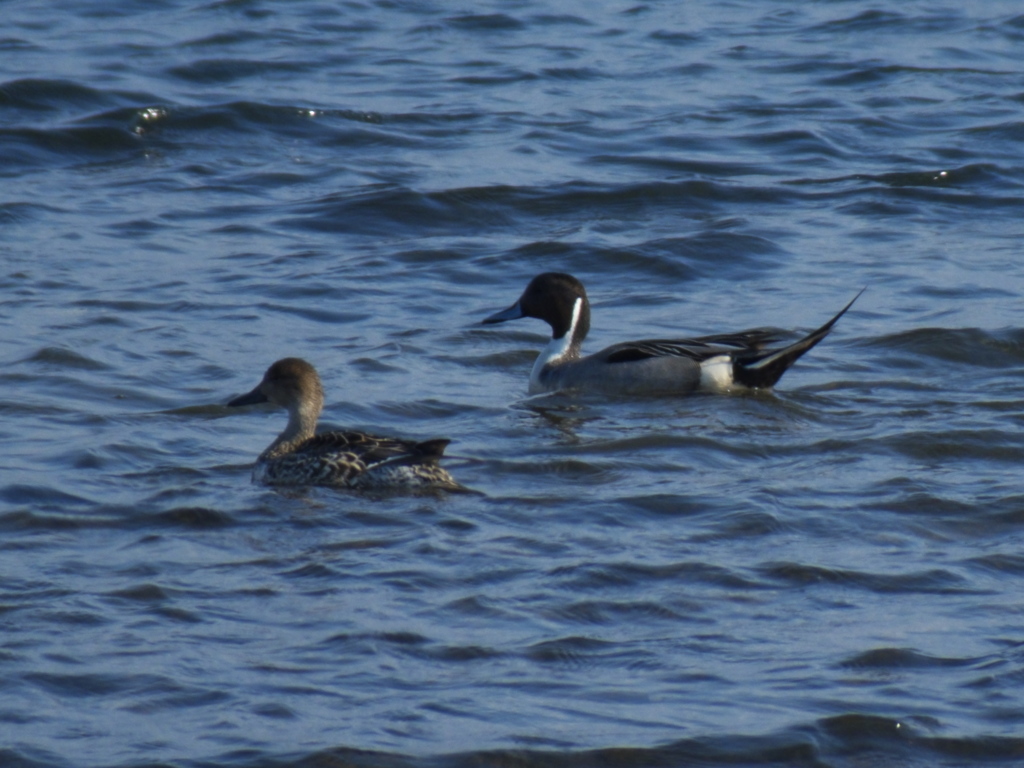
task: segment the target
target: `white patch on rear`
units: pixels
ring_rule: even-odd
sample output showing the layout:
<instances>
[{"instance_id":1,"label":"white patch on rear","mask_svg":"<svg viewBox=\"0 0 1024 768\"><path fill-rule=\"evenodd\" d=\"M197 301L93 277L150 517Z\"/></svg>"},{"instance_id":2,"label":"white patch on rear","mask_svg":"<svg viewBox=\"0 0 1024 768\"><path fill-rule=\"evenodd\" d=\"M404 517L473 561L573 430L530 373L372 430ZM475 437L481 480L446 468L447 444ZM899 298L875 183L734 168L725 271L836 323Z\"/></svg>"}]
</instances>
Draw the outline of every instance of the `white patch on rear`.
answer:
<instances>
[{"instance_id":1,"label":"white patch on rear","mask_svg":"<svg viewBox=\"0 0 1024 768\"><path fill-rule=\"evenodd\" d=\"M548 390L541 381L541 374L548 365L556 365L562 361L569 352L579 319L583 304L583 297L578 297L574 305L571 324L569 329L563 337L553 338L538 356L532 369L530 377L529 394L536 394Z\"/></svg>"},{"instance_id":2,"label":"white patch on rear","mask_svg":"<svg viewBox=\"0 0 1024 768\"><path fill-rule=\"evenodd\" d=\"M733 374L733 358L729 355L718 355L702 362L700 366L700 389L711 391L728 390L735 385Z\"/></svg>"}]
</instances>

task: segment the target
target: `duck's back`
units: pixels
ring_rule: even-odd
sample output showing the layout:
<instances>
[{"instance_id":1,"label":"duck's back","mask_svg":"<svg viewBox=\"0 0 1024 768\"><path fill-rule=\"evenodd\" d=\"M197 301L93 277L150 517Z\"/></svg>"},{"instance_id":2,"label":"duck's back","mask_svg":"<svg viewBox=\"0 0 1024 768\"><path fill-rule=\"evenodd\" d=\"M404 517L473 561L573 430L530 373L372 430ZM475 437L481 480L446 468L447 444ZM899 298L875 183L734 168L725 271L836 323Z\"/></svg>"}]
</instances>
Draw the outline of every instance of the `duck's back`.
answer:
<instances>
[{"instance_id":1,"label":"duck's back","mask_svg":"<svg viewBox=\"0 0 1024 768\"><path fill-rule=\"evenodd\" d=\"M328 432L314 436L285 452L259 460L254 470L254 479L258 482L279 485L321 485L366 488L428 485L440 479L443 483L452 478L437 465L449 440L433 440L421 442L396 438L379 437L359 432Z\"/></svg>"}]
</instances>

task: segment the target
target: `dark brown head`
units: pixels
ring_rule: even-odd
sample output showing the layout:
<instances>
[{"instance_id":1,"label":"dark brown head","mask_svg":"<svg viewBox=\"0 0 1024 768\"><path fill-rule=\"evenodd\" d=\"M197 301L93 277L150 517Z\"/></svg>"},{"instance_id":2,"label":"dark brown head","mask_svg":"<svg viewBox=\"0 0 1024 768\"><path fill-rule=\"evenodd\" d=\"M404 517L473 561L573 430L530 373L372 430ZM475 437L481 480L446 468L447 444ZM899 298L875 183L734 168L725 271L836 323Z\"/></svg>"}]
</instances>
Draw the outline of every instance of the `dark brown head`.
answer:
<instances>
[{"instance_id":1,"label":"dark brown head","mask_svg":"<svg viewBox=\"0 0 1024 768\"><path fill-rule=\"evenodd\" d=\"M559 339L572 330L575 343L580 344L590 330L590 308L585 289L581 282L570 274L550 272L541 274L533 278L518 301L507 309L486 318L483 323L488 324L526 317L531 317L543 320L552 327L552 338Z\"/></svg>"}]
</instances>

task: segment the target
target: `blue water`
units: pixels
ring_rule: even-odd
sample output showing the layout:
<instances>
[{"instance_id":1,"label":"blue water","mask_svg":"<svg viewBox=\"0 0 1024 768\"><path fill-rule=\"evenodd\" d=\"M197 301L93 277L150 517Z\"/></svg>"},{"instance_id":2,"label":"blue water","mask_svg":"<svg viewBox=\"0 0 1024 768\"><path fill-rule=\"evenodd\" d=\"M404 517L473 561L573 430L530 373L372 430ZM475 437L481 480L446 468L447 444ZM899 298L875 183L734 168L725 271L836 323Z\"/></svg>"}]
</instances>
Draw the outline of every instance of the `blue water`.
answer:
<instances>
[{"instance_id":1,"label":"blue water","mask_svg":"<svg viewBox=\"0 0 1024 768\"><path fill-rule=\"evenodd\" d=\"M948 766L1024 764L1024 321L1024 64L1024 15L1019 3L769 1L563 4L530 1L453 6L426 2L29 2L0 2L0 436L0 765L35 767L252 766ZM625 400L527 395L528 372L548 328L538 321L480 326L544 270L571 271L588 286L595 314L588 350L624 339L697 335L764 326L807 332L868 287L836 329L766 394ZM323 425L452 441L445 467L480 495L369 496L323 489L275 491L250 484L251 461L285 424L281 411L223 407L287 354L315 363L328 393Z\"/></svg>"}]
</instances>

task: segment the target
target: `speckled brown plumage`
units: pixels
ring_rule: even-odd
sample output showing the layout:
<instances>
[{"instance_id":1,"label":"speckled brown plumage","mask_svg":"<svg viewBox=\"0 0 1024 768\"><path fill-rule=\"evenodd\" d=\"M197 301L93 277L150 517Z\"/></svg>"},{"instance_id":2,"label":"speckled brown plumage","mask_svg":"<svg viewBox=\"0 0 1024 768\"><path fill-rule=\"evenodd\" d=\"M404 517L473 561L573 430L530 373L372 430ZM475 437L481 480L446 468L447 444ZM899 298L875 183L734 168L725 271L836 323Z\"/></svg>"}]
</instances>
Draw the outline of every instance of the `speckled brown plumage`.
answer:
<instances>
[{"instance_id":1,"label":"speckled brown plumage","mask_svg":"<svg viewBox=\"0 0 1024 768\"><path fill-rule=\"evenodd\" d=\"M449 441L444 439L421 441L375 436L360 432L330 432L314 435L315 427L323 406L323 391L319 376L311 364L298 358L284 358L270 366L259 385L250 392L228 402L229 407L265 402L271 402L289 410L289 422L284 430L258 458L253 470L253 481L274 485L321 485L362 489L417 488L434 487L454 490L462 488L438 463Z\"/></svg>"}]
</instances>

